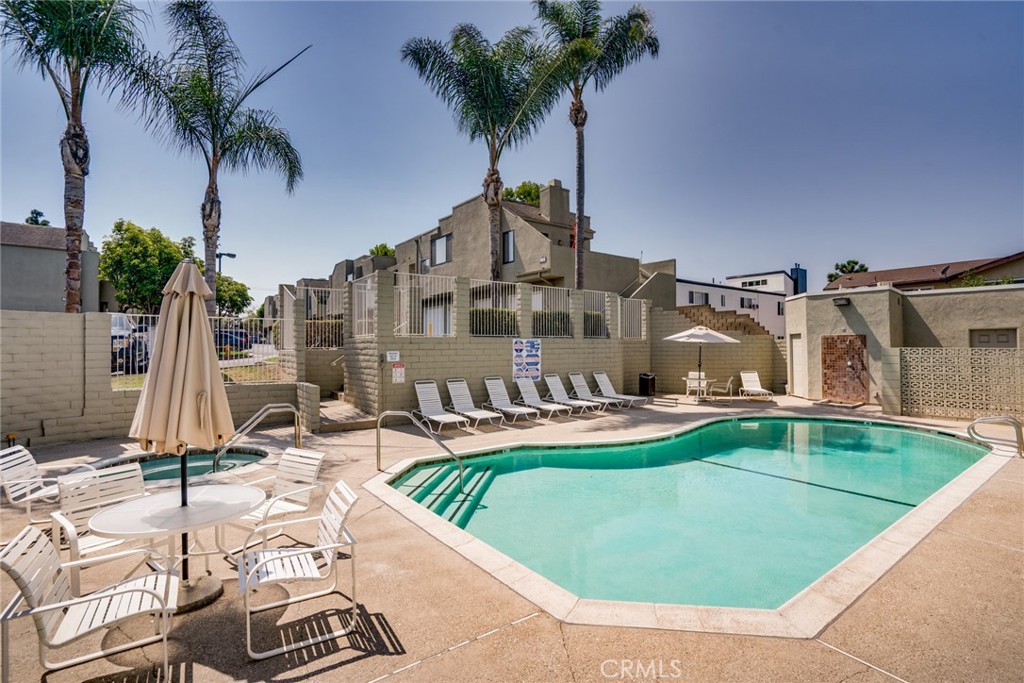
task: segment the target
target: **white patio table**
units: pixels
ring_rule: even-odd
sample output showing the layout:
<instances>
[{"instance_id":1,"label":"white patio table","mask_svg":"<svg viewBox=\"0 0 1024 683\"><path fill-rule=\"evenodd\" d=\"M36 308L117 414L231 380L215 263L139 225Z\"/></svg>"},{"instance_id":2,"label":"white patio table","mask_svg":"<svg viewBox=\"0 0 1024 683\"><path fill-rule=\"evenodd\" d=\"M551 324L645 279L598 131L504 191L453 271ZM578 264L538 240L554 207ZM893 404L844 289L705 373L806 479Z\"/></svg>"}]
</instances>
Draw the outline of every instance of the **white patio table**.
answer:
<instances>
[{"instance_id":1,"label":"white patio table","mask_svg":"<svg viewBox=\"0 0 1024 683\"><path fill-rule=\"evenodd\" d=\"M167 537L168 557L173 569L179 564L175 538L181 534L221 525L255 510L266 500L266 494L262 489L252 486L228 484L209 484L189 488L189 504L182 507L180 488L127 501L98 512L89 522L90 531L97 536L124 539L141 539ZM182 548L182 556L217 554L231 555L226 549L218 547L218 551L207 551L197 538L188 548ZM201 552L192 552L192 546L198 546Z\"/></svg>"}]
</instances>

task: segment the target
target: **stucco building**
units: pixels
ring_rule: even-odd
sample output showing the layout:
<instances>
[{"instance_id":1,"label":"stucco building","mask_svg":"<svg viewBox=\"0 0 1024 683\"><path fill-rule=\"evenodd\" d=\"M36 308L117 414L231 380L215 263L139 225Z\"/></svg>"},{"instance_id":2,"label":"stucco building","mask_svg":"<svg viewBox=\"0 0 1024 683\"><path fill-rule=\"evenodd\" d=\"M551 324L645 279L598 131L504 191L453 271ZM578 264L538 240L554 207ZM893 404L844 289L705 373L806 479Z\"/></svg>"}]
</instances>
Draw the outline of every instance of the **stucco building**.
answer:
<instances>
[{"instance_id":1,"label":"stucco building","mask_svg":"<svg viewBox=\"0 0 1024 683\"><path fill-rule=\"evenodd\" d=\"M0 222L0 308L10 310L65 312L65 285L66 231L61 227L33 225L21 223ZM83 233L81 257L81 304L83 313L100 311L99 252L87 234Z\"/></svg>"}]
</instances>

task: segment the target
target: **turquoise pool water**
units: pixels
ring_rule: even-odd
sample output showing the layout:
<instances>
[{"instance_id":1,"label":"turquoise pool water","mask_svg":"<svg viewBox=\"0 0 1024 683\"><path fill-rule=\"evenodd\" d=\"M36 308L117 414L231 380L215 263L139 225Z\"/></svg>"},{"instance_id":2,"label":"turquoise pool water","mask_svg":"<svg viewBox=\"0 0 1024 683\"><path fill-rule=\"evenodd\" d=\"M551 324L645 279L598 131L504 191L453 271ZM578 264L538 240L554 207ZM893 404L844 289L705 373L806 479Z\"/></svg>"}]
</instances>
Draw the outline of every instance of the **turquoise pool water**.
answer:
<instances>
[{"instance_id":1,"label":"turquoise pool water","mask_svg":"<svg viewBox=\"0 0 1024 683\"><path fill-rule=\"evenodd\" d=\"M179 479L181 470L181 459L177 456L169 455L146 458L140 462L144 480L149 481L171 479ZM234 451L228 451L222 457L218 465L218 471L226 471L262 460L268 455L264 452ZM190 452L187 458L187 469L189 477L205 475L213 472L213 460L214 454L209 452Z\"/></svg>"},{"instance_id":2,"label":"turquoise pool water","mask_svg":"<svg viewBox=\"0 0 1024 683\"><path fill-rule=\"evenodd\" d=\"M577 596L595 599L773 609L785 603L987 453L987 448L942 435L904 428L835 421L770 419L722 421L672 438L643 444L573 448L519 449L465 460L467 495L459 493L457 467L449 462L413 468L393 484L395 488Z\"/></svg>"}]
</instances>

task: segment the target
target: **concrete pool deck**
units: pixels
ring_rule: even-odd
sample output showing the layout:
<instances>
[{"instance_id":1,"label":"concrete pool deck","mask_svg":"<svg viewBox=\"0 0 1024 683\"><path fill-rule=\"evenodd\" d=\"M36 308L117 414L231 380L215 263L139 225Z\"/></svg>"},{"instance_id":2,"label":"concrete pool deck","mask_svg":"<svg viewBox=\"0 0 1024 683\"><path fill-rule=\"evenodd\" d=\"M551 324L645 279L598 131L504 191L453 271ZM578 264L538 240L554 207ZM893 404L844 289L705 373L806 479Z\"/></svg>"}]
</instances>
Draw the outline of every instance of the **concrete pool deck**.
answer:
<instances>
[{"instance_id":1,"label":"concrete pool deck","mask_svg":"<svg viewBox=\"0 0 1024 683\"><path fill-rule=\"evenodd\" d=\"M361 493L350 524L359 542L357 568L361 622L352 636L263 662L251 662L244 652L245 627L235 574L225 561L211 560L211 571L224 582L225 594L211 606L176 618L169 644L173 680L185 682L288 680L406 681L599 681L632 680L843 681L857 675L859 680L1020 680L1024 657L1024 461L1008 457L982 484L850 605L809 638L768 637L583 624L560 621L390 507L363 486L376 476L374 431L307 435L304 446L328 453L321 478L329 483L342 478ZM444 442L458 453L517 442L579 442L642 437L715 416L760 414L883 418L876 408L842 409L781 396L775 405L736 400L732 405L680 403L538 425L445 432ZM153 681L160 648L151 646L48 675L46 681ZM347 603L340 597L315 600L260 615L254 620L263 645L340 618L336 611ZM39 461L51 463L90 462L136 450L126 438L30 449ZM34 624L24 619L11 623L13 682L41 679ZM436 446L410 427L398 426L383 434L383 464L386 469L405 459L436 454ZM244 444L268 446L275 454L291 443L291 428L260 431ZM6 504L0 512L0 536L8 540L24 525L24 516ZM82 574L87 591L120 578L116 568L97 568ZM900 419L962 432L968 422ZM97 649L98 635L68 649L70 654ZM984 432L1009 440L1010 429L991 426ZM124 634L115 630L104 637L104 645L114 645ZM4 576L0 586L5 604L13 587ZM124 630L140 634L148 625L131 623ZM285 590L279 587L266 591L274 598ZM247 472L253 479L267 472Z\"/></svg>"}]
</instances>

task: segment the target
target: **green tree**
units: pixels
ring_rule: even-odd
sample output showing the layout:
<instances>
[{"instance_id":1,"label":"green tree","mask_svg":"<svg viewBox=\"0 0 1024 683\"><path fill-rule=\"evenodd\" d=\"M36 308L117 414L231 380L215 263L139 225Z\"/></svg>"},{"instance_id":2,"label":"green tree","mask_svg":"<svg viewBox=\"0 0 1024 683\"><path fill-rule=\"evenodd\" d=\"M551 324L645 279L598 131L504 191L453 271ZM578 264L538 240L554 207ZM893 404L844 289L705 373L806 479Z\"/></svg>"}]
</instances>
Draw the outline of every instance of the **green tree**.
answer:
<instances>
[{"instance_id":1,"label":"green tree","mask_svg":"<svg viewBox=\"0 0 1024 683\"><path fill-rule=\"evenodd\" d=\"M50 225L50 221L44 218L43 212L37 209L32 209L29 216L25 219L25 223L33 225L48 226Z\"/></svg>"},{"instance_id":2,"label":"green tree","mask_svg":"<svg viewBox=\"0 0 1024 683\"><path fill-rule=\"evenodd\" d=\"M176 150L202 158L206 164L208 178L201 210L205 260L204 279L216 294L216 260L221 220L221 202L218 187L218 176L221 169L245 173L251 169L274 170L284 177L289 195L303 175L300 155L292 145L289 133L278 125L278 117L271 110L248 108L245 103L253 93L307 50L308 46L274 70L261 72L249 81L243 75L244 61L223 20L207 0L178 0L165 7L164 14L170 28L172 50L168 56L152 55L143 59L126 91L126 100L140 105L147 128L156 132ZM208 313L213 314L214 301L207 301Z\"/></svg>"},{"instance_id":3,"label":"green tree","mask_svg":"<svg viewBox=\"0 0 1024 683\"><path fill-rule=\"evenodd\" d=\"M216 276L217 281L216 302L218 316L237 316L242 314L253 301L248 286L218 272Z\"/></svg>"},{"instance_id":4,"label":"green tree","mask_svg":"<svg viewBox=\"0 0 1024 683\"><path fill-rule=\"evenodd\" d=\"M385 243L381 243L370 249L369 254L371 256L384 256L395 257L395 249Z\"/></svg>"},{"instance_id":5,"label":"green tree","mask_svg":"<svg viewBox=\"0 0 1024 683\"><path fill-rule=\"evenodd\" d=\"M538 183L527 180L521 183L515 189L506 187L503 192L503 199L518 201L524 203L535 206L540 206L540 191L542 186Z\"/></svg>"},{"instance_id":6,"label":"green tree","mask_svg":"<svg viewBox=\"0 0 1024 683\"><path fill-rule=\"evenodd\" d=\"M186 258L196 261L194 252L195 240L189 236L175 243L156 228L144 229L130 221L119 219L113 226L112 234L104 239L99 260L99 276L112 284L120 304L152 314L157 313L163 296L162 289L170 278L179 262Z\"/></svg>"},{"instance_id":7,"label":"green tree","mask_svg":"<svg viewBox=\"0 0 1024 683\"><path fill-rule=\"evenodd\" d=\"M575 129L576 145L576 223L574 227L575 261L575 288L584 288L584 255L583 222L585 214L584 132L588 114L583 103L583 93L589 83L593 83L596 91L604 90L612 80L628 66L647 56L658 57L659 41L653 27L653 20L648 10L640 5L634 5L626 14L606 19L601 18L601 3L596 0L534 0L534 7L549 39L565 49L583 40L594 48L589 59L579 61L568 86L571 97L569 119Z\"/></svg>"},{"instance_id":8,"label":"green tree","mask_svg":"<svg viewBox=\"0 0 1024 683\"><path fill-rule=\"evenodd\" d=\"M502 152L509 146L522 146L540 126L557 101L577 62L589 55L589 45L573 44L563 50L555 51L535 40L531 29L524 27L512 28L493 46L473 24L459 24L453 28L448 43L428 38L412 38L402 46L401 59L410 64L433 92L447 104L454 114L458 131L468 134L471 141L483 140L488 147L488 167L483 183L483 197L489 210L490 271L492 280L500 280L500 250L502 183L498 167Z\"/></svg>"},{"instance_id":9,"label":"green tree","mask_svg":"<svg viewBox=\"0 0 1024 683\"><path fill-rule=\"evenodd\" d=\"M837 263L834 265L835 271L828 274L827 278L829 283L833 282L846 274L868 272L868 266L856 260L852 259L842 263Z\"/></svg>"},{"instance_id":10,"label":"green tree","mask_svg":"<svg viewBox=\"0 0 1024 683\"><path fill-rule=\"evenodd\" d=\"M18 67L37 70L54 84L63 108L67 124L59 145L64 173L64 222L66 234L65 285L65 311L71 313L81 313L81 245L83 232L85 201L85 177L89 172L90 148L83 122L83 111L86 92L91 87L108 92L120 83L139 43L138 22L143 12L129 0L3 0L0 6L0 41L13 51Z\"/></svg>"}]
</instances>

